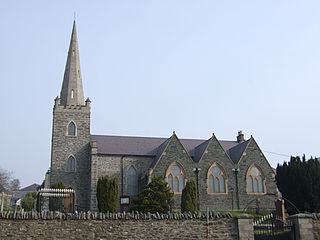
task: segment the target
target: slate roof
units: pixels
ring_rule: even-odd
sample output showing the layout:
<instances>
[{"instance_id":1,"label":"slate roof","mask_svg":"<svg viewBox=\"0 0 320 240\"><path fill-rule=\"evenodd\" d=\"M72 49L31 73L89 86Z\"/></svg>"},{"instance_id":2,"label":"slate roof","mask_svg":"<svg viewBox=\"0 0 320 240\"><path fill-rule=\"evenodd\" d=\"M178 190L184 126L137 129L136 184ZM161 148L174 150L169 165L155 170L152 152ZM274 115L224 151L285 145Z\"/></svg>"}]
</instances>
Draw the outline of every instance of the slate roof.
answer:
<instances>
[{"instance_id":1,"label":"slate roof","mask_svg":"<svg viewBox=\"0 0 320 240\"><path fill-rule=\"evenodd\" d=\"M246 140L248 141L245 141L227 150L227 153L230 157L234 163L238 163L238 162L240 159L247 146L250 141L251 140Z\"/></svg>"},{"instance_id":2,"label":"slate roof","mask_svg":"<svg viewBox=\"0 0 320 240\"><path fill-rule=\"evenodd\" d=\"M19 191L36 191L37 189L40 185L38 184L33 184L28 186L27 186L23 188L19 189Z\"/></svg>"},{"instance_id":3,"label":"slate roof","mask_svg":"<svg viewBox=\"0 0 320 240\"><path fill-rule=\"evenodd\" d=\"M97 154L120 155L146 156L155 157L153 163L157 162L169 141L169 138L144 137L124 136L98 135L91 135L91 140L97 143ZM195 162L199 161L208 144L210 140L192 139L179 139L181 143L187 151L189 155L193 158ZM246 147L247 141L240 143L236 141L227 141L223 140L219 142L222 147L233 161L235 163L237 163Z\"/></svg>"}]
</instances>

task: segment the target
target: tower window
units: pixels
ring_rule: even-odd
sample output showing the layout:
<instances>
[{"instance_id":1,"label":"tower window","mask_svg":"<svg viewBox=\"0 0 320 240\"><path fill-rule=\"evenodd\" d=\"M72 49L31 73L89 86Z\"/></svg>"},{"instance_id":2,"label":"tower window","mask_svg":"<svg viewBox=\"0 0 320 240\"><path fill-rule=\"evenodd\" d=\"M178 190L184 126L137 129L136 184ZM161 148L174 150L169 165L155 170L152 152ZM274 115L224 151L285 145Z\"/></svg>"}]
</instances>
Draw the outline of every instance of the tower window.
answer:
<instances>
[{"instance_id":1,"label":"tower window","mask_svg":"<svg viewBox=\"0 0 320 240\"><path fill-rule=\"evenodd\" d=\"M74 122L72 120L68 125L68 131L67 129L68 136L76 136L76 126Z\"/></svg>"},{"instance_id":2,"label":"tower window","mask_svg":"<svg viewBox=\"0 0 320 240\"><path fill-rule=\"evenodd\" d=\"M66 170L66 171L70 172L74 172L75 170L75 158L72 156L71 156L67 159Z\"/></svg>"},{"instance_id":3,"label":"tower window","mask_svg":"<svg viewBox=\"0 0 320 240\"><path fill-rule=\"evenodd\" d=\"M75 98L74 97L74 90L72 88L71 93L71 99Z\"/></svg>"}]
</instances>

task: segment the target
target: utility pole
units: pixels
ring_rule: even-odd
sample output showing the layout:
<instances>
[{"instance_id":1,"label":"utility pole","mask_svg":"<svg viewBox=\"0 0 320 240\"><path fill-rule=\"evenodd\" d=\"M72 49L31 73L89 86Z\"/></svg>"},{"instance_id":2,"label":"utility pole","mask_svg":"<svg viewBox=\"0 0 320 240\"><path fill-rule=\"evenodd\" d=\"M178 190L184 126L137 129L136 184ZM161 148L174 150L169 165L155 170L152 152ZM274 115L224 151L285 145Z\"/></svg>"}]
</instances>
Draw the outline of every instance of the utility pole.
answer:
<instances>
[{"instance_id":1,"label":"utility pole","mask_svg":"<svg viewBox=\"0 0 320 240\"><path fill-rule=\"evenodd\" d=\"M240 209L239 198L238 182L238 176L239 168L235 168L233 169L232 169L235 175L236 185L236 195L237 209Z\"/></svg>"},{"instance_id":2,"label":"utility pole","mask_svg":"<svg viewBox=\"0 0 320 240\"><path fill-rule=\"evenodd\" d=\"M200 208L199 193L199 183L198 176L201 169L202 168L194 168L193 171L195 172L196 176L197 193L197 209L199 212Z\"/></svg>"}]
</instances>

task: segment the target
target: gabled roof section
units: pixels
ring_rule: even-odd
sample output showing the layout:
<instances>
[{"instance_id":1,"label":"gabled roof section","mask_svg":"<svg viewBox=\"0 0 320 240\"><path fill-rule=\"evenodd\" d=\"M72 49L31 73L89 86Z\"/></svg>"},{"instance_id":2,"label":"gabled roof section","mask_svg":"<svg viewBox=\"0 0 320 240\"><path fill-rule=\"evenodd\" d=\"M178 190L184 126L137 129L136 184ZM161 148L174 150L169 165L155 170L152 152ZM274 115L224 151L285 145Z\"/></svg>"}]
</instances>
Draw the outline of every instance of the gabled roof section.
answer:
<instances>
[{"instance_id":1,"label":"gabled roof section","mask_svg":"<svg viewBox=\"0 0 320 240\"><path fill-rule=\"evenodd\" d=\"M167 140L164 138L140 137L122 136L95 135L91 135L91 139L97 143L97 153L100 154L123 155L149 156L156 156L158 151L159 146L163 144Z\"/></svg>"},{"instance_id":2,"label":"gabled roof section","mask_svg":"<svg viewBox=\"0 0 320 240\"><path fill-rule=\"evenodd\" d=\"M79 56L78 41L77 37L76 24L74 20L70 43L64 76L62 87L60 94L61 104L65 106L68 105L84 105L84 97L83 90L81 73Z\"/></svg>"},{"instance_id":3,"label":"gabled roof section","mask_svg":"<svg viewBox=\"0 0 320 240\"><path fill-rule=\"evenodd\" d=\"M18 190L21 191L35 191L41 186L39 184L35 184L34 182L34 184L24 187Z\"/></svg>"},{"instance_id":4,"label":"gabled roof section","mask_svg":"<svg viewBox=\"0 0 320 240\"><path fill-rule=\"evenodd\" d=\"M232 161L236 164L238 163L245 150L247 146L250 141L251 140L246 140L245 142L239 143L233 147L227 150L227 153L230 157Z\"/></svg>"},{"instance_id":5,"label":"gabled roof section","mask_svg":"<svg viewBox=\"0 0 320 240\"><path fill-rule=\"evenodd\" d=\"M153 160L152 166L154 166L161 156L169 142L171 138L142 137L128 136L121 136L99 135L91 135L91 140L96 142L97 146L97 154L118 155L123 155L146 156L154 157L154 162ZM212 139L212 138L207 140L193 139L178 139L183 146L186 151L193 160L193 161L198 162L201 158L209 144ZM250 140L239 143L236 141L218 141L219 143L226 153L234 163L238 163Z\"/></svg>"},{"instance_id":6,"label":"gabled roof section","mask_svg":"<svg viewBox=\"0 0 320 240\"><path fill-rule=\"evenodd\" d=\"M150 167L153 168L154 168L158 161L162 155L163 151L164 152L170 141L171 137L169 138L158 147L156 156L155 157Z\"/></svg>"},{"instance_id":7,"label":"gabled roof section","mask_svg":"<svg viewBox=\"0 0 320 240\"><path fill-rule=\"evenodd\" d=\"M209 139L205 141L201 144L195 148L194 153L195 153L193 159L195 163L199 162L199 161L203 155L212 138Z\"/></svg>"}]
</instances>

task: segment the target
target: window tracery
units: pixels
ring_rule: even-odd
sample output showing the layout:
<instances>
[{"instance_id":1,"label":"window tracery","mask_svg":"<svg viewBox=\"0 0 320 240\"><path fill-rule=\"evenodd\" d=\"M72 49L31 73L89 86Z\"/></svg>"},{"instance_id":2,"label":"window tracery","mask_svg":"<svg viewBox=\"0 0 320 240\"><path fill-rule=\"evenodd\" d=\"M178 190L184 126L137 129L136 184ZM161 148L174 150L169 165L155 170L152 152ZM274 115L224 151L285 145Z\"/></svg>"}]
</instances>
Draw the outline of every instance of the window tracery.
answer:
<instances>
[{"instance_id":1,"label":"window tracery","mask_svg":"<svg viewBox=\"0 0 320 240\"><path fill-rule=\"evenodd\" d=\"M227 188L226 183L226 179L227 179L226 175L223 170L221 166L215 163L209 168L208 173L207 180L208 178L208 193L211 194L222 193L226 193Z\"/></svg>"},{"instance_id":2,"label":"window tracery","mask_svg":"<svg viewBox=\"0 0 320 240\"><path fill-rule=\"evenodd\" d=\"M184 171L182 167L178 163L174 162L169 166L167 170L166 179L168 183L169 186L173 192L174 193L182 193L183 188L184 190L186 180L186 176Z\"/></svg>"},{"instance_id":3,"label":"window tracery","mask_svg":"<svg viewBox=\"0 0 320 240\"><path fill-rule=\"evenodd\" d=\"M264 178L262 172L256 165L252 165L249 169L247 175L247 192L256 194L257 193L265 193L264 180Z\"/></svg>"}]
</instances>

